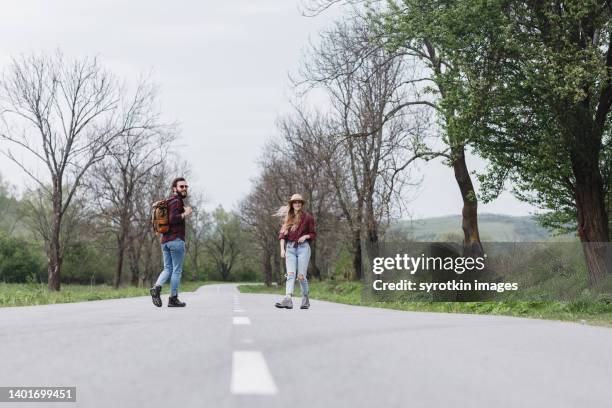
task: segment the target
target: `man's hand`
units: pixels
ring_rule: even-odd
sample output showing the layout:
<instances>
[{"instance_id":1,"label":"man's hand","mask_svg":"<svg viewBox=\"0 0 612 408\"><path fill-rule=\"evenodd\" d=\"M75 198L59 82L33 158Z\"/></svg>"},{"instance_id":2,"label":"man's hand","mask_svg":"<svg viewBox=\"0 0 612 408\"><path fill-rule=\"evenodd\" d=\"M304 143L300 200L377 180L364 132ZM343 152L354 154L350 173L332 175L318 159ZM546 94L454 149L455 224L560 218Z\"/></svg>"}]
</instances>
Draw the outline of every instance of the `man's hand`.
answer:
<instances>
[{"instance_id":1,"label":"man's hand","mask_svg":"<svg viewBox=\"0 0 612 408\"><path fill-rule=\"evenodd\" d=\"M298 240L298 243L302 243L309 238L309 235L305 235L301 236Z\"/></svg>"},{"instance_id":2,"label":"man's hand","mask_svg":"<svg viewBox=\"0 0 612 408\"><path fill-rule=\"evenodd\" d=\"M192 208L188 206L189 207L184 207L183 218L185 218L192 214Z\"/></svg>"}]
</instances>

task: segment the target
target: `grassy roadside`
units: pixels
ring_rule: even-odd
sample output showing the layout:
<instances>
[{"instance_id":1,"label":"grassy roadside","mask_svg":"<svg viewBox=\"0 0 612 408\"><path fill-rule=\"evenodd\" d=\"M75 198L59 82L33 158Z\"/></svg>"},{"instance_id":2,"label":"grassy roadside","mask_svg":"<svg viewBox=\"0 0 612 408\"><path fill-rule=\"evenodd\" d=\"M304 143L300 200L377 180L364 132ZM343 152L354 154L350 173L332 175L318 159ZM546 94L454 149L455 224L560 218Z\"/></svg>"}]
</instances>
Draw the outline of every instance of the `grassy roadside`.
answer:
<instances>
[{"instance_id":1,"label":"grassy roadside","mask_svg":"<svg viewBox=\"0 0 612 408\"><path fill-rule=\"evenodd\" d=\"M322 282L310 282L310 298L354 305L377 307L409 311L416 311L502 315L533 318L579 322L583 321L593 325L612 326L612 304L596 300L590 301L563 302L557 301L540 301L534 302L524 301L502 302L386 302L366 301L362 300L362 284L358 282L337 282L326 281ZM243 293L263 293L284 294L284 288L267 287L262 284L257 285L239 285L238 289Z\"/></svg>"},{"instance_id":2,"label":"grassy roadside","mask_svg":"<svg viewBox=\"0 0 612 408\"><path fill-rule=\"evenodd\" d=\"M139 288L128 286L114 290L111 285L80 285L62 284L60 292L50 292L47 288L45 284L16 284L0 283L0 307L23 306L62 303L68 303L97 300L144 296L149 296L149 288ZM217 283L215 282L194 282L189 281L181 283L180 292L190 292L205 284ZM169 294L169 284L164 285L162 293Z\"/></svg>"}]
</instances>

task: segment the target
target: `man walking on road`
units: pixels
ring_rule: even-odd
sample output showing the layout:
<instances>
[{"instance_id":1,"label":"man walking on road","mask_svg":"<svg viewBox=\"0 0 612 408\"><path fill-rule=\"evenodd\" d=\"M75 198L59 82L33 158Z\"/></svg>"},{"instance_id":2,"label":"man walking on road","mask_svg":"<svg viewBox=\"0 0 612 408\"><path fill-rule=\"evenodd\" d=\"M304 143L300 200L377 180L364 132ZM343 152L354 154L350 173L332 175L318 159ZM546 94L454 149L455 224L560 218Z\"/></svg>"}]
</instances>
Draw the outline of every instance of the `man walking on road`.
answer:
<instances>
[{"instance_id":1,"label":"man walking on road","mask_svg":"<svg viewBox=\"0 0 612 408\"><path fill-rule=\"evenodd\" d=\"M150 290L154 306L162 307L161 292L162 286L170 277L171 288L168 307L183 307L187 304L178 300L178 293L182 272L185 253L185 220L192 212L191 207L185 207L183 201L187 196L188 186L184 178L180 177L173 180L171 187L171 196L168 200L168 212L169 228L168 232L163 234L161 238L161 247L163 255L164 264L164 268L158 278L156 283Z\"/></svg>"}]
</instances>

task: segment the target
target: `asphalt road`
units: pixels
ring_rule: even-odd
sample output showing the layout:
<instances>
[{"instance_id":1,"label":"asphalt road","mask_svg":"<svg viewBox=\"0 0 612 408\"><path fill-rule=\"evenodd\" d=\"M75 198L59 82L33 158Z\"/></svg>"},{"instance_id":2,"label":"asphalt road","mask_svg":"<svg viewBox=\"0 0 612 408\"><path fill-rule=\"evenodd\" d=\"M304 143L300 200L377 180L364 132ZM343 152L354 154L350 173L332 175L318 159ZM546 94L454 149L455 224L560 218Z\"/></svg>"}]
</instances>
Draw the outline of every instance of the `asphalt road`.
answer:
<instances>
[{"instance_id":1,"label":"asphalt road","mask_svg":"<svg viewBox=\"0 0 612 408\"><path fill-rule=\"evenodd\" d=\"M311 310L282 310L272 307L277 295L239 294L234 285L210 285L180 296L187 304L186 309L166 308L167 296L163 296L164 308L155 308L148 297L54 305L0 309L0 386L77 386L77 403L0 403L2 407L303 407L488 407L612 407L612 329L576 324L505 317L405 312L343 305L313 300Z\"/></svg>"}]
</instances>

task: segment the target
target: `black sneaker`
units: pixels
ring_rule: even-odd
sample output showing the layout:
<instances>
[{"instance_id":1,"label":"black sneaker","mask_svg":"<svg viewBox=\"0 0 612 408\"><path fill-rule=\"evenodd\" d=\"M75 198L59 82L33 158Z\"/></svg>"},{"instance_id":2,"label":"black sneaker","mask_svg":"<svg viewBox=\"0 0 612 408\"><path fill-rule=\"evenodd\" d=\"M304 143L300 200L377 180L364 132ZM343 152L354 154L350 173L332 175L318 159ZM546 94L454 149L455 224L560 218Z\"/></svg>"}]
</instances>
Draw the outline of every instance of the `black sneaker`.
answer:
<instances>
[{"instance_id":1,"label":"black sneaker","mask_svg":"<svg viewBox=\"0 0 612 408\"><path fill-rule=\"evenodd\" d=\"M182 302L178 299L178 295L174 296L170 296L169 299L168 303L168 307L184 307L186 306L186 302Z\"/></svg>"},{"instance_id":2,"label":"black sneaker","mask_svg":"<svg viewBox=\"0 0 612 408\"><path fill-rule=\"evenodd\" d=\"M160 296L161 292L161 286L156 285L150 289L150 293L152 297L153 304L158 307L162 307L162 301Z\"/></svg>"},{"instance_id":3,"label":"black sneaker","mask_svg":"<svg viewBox=\"0 0 612 408\"><path fill-rule=\"evenodd\" d=\"M309 309L310 306L309 299L308 295L304 295L302 298L302 300L301 304L300 309Z\"/></svg>"}]
</instances>

